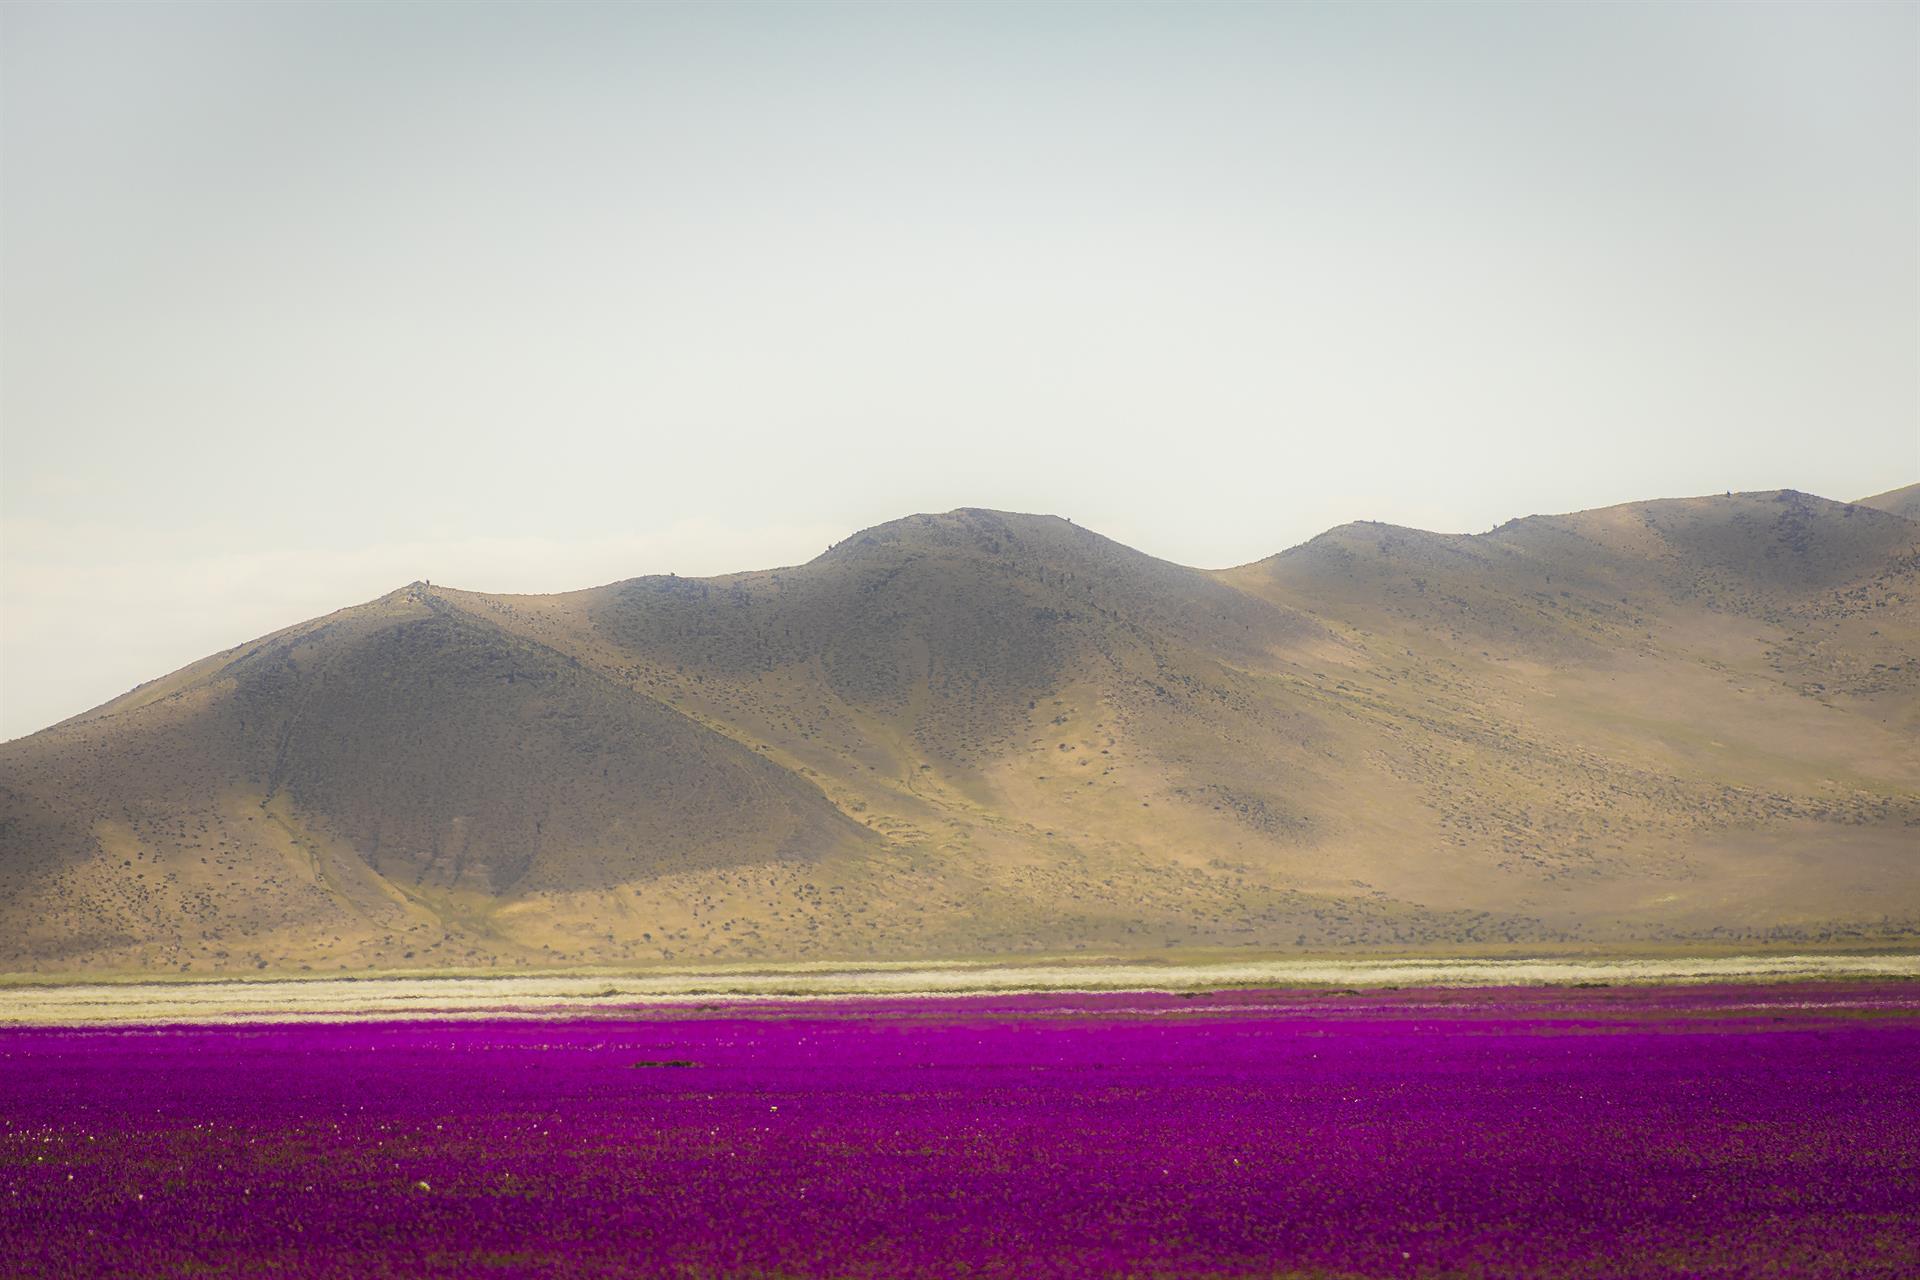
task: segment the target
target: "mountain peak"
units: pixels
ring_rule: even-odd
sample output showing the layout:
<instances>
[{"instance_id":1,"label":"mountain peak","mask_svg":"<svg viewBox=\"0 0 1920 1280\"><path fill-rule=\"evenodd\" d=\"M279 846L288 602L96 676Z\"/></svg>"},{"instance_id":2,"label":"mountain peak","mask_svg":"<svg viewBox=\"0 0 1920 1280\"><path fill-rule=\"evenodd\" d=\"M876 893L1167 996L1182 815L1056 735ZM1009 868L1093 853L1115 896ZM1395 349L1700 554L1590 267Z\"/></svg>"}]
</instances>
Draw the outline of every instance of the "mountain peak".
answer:
<instances>
[{"instance_id":1,"label":"mountain peak","mask_svg":"<svg viewBox=\"0 0 1920 1280\"><path fill-rule=\"evenodd\" d=\"M858 531L828 550L824 555L850 554L889 546L925 550L970 551L990 555L1013 554L1024 548L1043 548L1059 545L1069 537L1098 538L1061 517L966 507L939 513L916 513Z\"/></svg>"}]
</instances>

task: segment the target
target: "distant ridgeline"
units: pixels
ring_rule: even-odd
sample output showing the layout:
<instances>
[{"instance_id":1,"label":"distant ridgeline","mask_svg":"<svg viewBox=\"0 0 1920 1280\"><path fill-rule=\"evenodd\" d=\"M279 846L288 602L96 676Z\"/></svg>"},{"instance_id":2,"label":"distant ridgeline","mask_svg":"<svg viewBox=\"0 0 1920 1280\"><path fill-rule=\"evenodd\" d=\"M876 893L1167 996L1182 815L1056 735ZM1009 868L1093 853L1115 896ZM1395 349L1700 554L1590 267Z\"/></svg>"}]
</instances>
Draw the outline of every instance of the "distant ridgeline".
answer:
<instances>
[{"instance_id":1,"label":"distant ridgeline","mask_svg":"<svg viewBox=\"0 0 1920 1280\"><path fill-rule=\"evenodd\" d=\"M1499 949L1512 944L1920 943L1920 485L1848 505L1789 491L1653 502L1513 522L1476 537L1352 523L1256 564L1210 572L1159 561L1057 518L973 510L910 517L858 533L804 566L709 579L647 577L552 597L485 595L420 584L218 654L0 751L0 971L476 969L699 960L889 959L1247 948Z\"/></svg>"}]
</instances>

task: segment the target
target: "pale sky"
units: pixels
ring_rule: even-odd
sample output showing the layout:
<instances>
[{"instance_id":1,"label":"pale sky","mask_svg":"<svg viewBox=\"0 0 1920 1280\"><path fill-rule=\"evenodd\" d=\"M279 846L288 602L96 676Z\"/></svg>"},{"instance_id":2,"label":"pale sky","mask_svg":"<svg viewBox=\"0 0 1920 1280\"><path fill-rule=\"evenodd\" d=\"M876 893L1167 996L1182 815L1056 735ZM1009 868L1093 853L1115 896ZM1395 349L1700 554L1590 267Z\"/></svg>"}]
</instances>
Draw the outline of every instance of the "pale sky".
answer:
<instances>
[{"instance_id":1,"label":"pale sky","mask_svg":"<svg viewBox=\"0 0 1920 1280\"><path fill-rule=\"evenodd\" d=\"M803 561L850 531L907 513L969 505L1057 513L1156 555L1213 568L1259 558L1356 517L1471 532L1516 515L1727 489L1793 487L1848 499L1920 479L1920 7L1910 4L1144 5L27 4L0 7L0 737L30 732L215 650L422 578L478 590L559 591L650 572L705 574Z\"/></svg>"}]
</instances>

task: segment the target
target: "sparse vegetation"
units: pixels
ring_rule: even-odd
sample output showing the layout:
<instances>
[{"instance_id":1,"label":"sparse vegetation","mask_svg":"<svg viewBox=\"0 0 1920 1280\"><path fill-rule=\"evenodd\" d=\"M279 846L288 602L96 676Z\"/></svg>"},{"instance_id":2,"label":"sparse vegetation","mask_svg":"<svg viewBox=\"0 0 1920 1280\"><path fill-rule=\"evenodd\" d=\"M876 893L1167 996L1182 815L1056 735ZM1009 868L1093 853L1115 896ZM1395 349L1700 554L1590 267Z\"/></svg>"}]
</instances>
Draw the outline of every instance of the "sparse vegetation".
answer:
<instances>
[{"instance_id":1,"label":"sparse vegetation","mask_svg":"<svg viewBox=\"0 0 1920 1280\"><path fill-rule=\"evenodd\" d=\"M1475 538L1351 524L1268 561L1214 574L1157 561L1057 519L976 511L913 517L858 534L802 567L715 579L647 578L554 597L491 597L420 584L216 656L0 751L0 970L331 973L1050 953L1712 941L1731 946L1919 940L1920 526L1897 514L1783 491L1518 519Z\"/></svg>"}]
</instances>

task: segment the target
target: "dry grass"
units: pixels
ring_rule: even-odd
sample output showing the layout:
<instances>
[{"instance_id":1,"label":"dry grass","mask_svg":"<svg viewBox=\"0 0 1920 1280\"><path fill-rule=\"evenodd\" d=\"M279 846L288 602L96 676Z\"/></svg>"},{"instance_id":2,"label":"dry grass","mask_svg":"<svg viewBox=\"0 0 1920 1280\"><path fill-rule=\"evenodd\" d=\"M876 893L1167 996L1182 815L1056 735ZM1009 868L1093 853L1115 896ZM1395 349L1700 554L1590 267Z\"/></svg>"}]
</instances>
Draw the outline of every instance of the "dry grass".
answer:
<instances>
[{"instance_id":1,"label":"dry grass","mask_svg":"<svg viewBox=\"0 0 1920 1280\"><path fill-rule=\"evenodd\" d=\"M597 972L516 977L428 976L339 979L21 984L0 987L0 1024L83 1025L605 1015L638 1005L723 1007L730 1002L1029 993L1055 991L1208 991L1232 988L1605 985L1920 977L1920 955L1858 953L1646 958L1308 959L1245 959L1233 962L1158 964L1124 960L1010 964L723 967L644 973Z\"/></svg>"}]
</instances>

